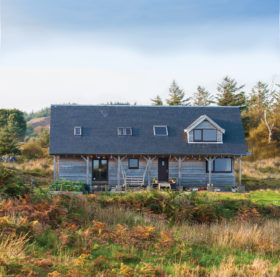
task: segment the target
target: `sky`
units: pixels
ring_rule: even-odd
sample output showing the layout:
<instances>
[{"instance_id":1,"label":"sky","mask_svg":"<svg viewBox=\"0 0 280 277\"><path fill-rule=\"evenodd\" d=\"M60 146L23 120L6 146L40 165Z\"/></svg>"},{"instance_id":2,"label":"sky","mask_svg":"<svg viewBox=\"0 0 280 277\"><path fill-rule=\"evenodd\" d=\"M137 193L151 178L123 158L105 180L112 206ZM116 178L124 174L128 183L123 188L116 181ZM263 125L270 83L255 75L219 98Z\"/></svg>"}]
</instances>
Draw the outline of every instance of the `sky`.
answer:
<instances>
[{"instance_id":1,"label":"sky","mask_svg":"<svg viewBox=\"0 0 280 277\"><path fill-rule=\"evenodd\" d=\"M165 100L171 83L174 79L189 97L194 93L198 85L205 86L211 93L216 94L217 84L227 75L237 80L239 84L245 84L248 93L258 80L270 83L280 83L279 0L98 0L1 0L0 89L0 108L16 108L28 112L35 111L52 104L74 103L83 104L97 104L120 101L148 105L152 102L149 100L158 94Z\"/></svg>"}]
</instances>

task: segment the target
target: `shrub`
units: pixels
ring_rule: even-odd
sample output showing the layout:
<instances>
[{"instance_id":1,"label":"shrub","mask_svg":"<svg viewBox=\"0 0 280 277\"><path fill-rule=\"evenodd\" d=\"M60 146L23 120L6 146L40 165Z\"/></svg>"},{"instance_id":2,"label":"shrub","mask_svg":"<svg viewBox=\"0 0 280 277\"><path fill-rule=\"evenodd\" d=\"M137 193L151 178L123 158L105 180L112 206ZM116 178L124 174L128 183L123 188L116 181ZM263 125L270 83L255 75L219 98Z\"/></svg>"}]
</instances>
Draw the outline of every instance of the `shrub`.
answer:
<instances>
[{"instance_id":1,"label":"shrub","mask_svg":"<svg viewBox=\"0 0 280 277\"><path fill-rule=\"evenodd\" d=\"M40 235L35 237L36 242L42 247L46 250L52 250L57 249L58 244L58 240L57 235L53 232L55 231L49 230L47 230Z\"/></svg>"},{"instance_id":2,"label":"shrub","mask_svg":"<svg viewBox=\"0 0 280 277\"><path fill-rule=\"evenodd\" d=\"M34 141L31 141L22 146L21 151L23 156L29 159L40 158L44 156L44 153L42 149L38 143Z\"/></svg>"},{"instance_id":3,"label":"shrub","mask_svg":"<svg viewBox=\"0 0 280 277\"><path fill-rule=\"evenodd\" d=\"M29 185L24 185L21 179L17 176L16 176L14 172L9 169L5 168L4 166L0 165L0 193L5 194L3 195L14 196L23 195L29 193L30 193L31 189Z\"/></svg>"},{"instance_id":4,"label":"shrub","mask_svg":"<svg viewBox=\"0 0 280 277\"><path fill-rule=\"evenodd\" d=\"M58 180L54 183L49 186L49 189L52 191L69 191L82 192L87 190L87 186L89 186L84 182L75 182L64 179L60 179L62 180Z\"/></svg>"}]
</instances>

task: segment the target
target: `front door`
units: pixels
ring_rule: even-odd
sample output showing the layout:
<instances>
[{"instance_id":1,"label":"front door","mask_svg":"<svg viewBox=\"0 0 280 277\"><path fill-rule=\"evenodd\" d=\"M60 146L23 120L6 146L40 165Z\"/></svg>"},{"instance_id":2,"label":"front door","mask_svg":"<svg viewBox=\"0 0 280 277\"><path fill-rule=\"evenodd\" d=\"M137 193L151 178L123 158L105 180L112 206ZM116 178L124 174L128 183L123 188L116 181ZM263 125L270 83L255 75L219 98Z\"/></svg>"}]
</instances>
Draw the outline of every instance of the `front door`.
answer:
<instances>
[{"instance_id":1,"label":"front door","mask_svg":"<svg viewBox=\"0 0 280 277\"><path fill-rule=\"evenodd\" d=\"M102 183L107 181L108 175L108 160L106 159L93 159L93 168L92 177L93 181L101 181Z\"/></svg>"},{"instance_id":2,"label":"front door","mask_svg":"<svg viewBox=\"0 0 280 277\"><path fill-rule=\"evenodd\" d=\"M168 158L159 158L158 161L158 180L162 182L165 181L163 182L168 182L168 167L169 169L168 162Z\"/></svg>"}]
</instances>

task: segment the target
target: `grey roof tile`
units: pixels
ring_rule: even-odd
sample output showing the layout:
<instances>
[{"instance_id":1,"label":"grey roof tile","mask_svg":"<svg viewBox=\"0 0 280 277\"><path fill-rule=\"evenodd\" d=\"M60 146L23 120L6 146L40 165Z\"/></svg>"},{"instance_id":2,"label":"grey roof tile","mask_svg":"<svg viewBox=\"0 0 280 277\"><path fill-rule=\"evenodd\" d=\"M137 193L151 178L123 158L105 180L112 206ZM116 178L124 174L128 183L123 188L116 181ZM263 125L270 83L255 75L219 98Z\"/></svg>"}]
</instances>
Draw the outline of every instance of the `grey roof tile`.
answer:
<instances>
[{"instance_id":1,"label":"grey roof tile","mask_svg":"<svg viewBox=\"0 0 280 277\"><path fill-rule=\"evenodd\" d=\"M240 117L240 112L238 107L210 107L168 106L91 106L69 105L52 105L51 110L50 154L169 154L189 154L246 155L246 149L244 133ZM223 144L188 144L183 130L199 117L204 114L209 116L213 120L220 126L226 130ZM153 136L153 125L168 125L168 136ZM117 128L122 126L133 127L133 136L117 136ZM83 136L73 136L73 128L76 126L82 126L83 130Z\"/></svg>"}]
</instances>

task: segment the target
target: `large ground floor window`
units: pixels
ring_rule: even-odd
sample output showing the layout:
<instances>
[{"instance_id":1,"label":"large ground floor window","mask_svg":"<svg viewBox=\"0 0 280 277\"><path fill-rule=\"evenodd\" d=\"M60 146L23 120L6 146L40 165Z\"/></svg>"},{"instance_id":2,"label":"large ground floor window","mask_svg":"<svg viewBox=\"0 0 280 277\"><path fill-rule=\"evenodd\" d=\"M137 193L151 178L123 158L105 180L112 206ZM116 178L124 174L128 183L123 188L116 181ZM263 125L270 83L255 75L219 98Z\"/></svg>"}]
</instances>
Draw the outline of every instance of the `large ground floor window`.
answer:
<instances>
[{"instance_id":1,"label":"large ground floor window","mask_svg":"<svg viewBox=\"0 0 280 277\"><path fill-rule=\"evenodd\" d=\"M232 158L218 158L212 161L211 172L216 173L231 173L232 171ZM209 168L208 161L206 161L206 172L209 172Z\"/></svg>"}]
</instances>

